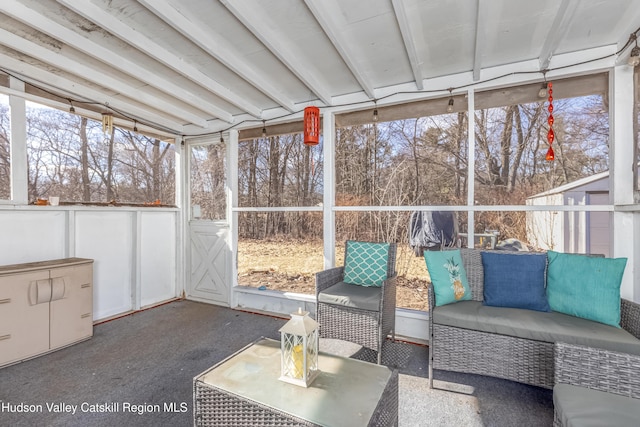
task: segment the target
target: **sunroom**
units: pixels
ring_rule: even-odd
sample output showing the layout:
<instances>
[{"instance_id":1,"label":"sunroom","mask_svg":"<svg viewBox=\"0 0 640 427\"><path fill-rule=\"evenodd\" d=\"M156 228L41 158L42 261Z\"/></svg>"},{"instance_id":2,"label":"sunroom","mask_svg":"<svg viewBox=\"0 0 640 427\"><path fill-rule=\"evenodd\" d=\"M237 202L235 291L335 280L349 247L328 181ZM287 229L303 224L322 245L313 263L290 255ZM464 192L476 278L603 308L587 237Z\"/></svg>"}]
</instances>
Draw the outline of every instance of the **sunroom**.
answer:
<instances>
[{"instance_id":1,"label":"sunroom","mask_svg":"<svg viewBox=\"0 0 640 427\"><path fill-rule=\"evenodd\" d=\"M409 243L413 213L444 213L455 218L456 246L483 247L515 241L533 251L551 250L587 254L607 252L607 257L628 258L619 295L640 303L640 190L638 136L640 96L640 52L637 48L640 11L631 0L494 1L464 0L425 2L417 0L331 1L143 0L3 0L0 45L0 225L4 244L0 245L0 264L5 265L75 257L93 259L93 323L99 323L176 300L183 299L283 317L300 308L315 313L314 273L343 263L346 239L398 243L396 334L406 341L428 345L427 272L424 260ZM609 187L598 203L526 203L529 197L606 172ZM546 232L562 225L565 236L597 222L607 224L605 235L562 247ZM319 140L308 142L303 134L310 113L317 113Z\"/></svg>"}]
</instances>

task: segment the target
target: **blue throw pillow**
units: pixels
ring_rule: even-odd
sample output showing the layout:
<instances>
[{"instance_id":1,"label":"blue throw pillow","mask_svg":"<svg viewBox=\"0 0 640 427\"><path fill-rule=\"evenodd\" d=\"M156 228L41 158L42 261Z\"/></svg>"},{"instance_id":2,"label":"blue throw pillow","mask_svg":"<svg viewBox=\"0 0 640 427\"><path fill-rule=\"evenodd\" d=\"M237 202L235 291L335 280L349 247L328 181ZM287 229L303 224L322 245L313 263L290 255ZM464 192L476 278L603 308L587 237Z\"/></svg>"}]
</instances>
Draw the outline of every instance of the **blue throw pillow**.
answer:
<instances>
[{"instance_id":1,"label":"blue throw pillow","mask_svg":"<svg viewBox=\"0 0 640 427\"><path fill-rule=\"evenodd\" d=\"M545 291L545 274L547 259L546 254L516 254L481 252L484 274L484 305L491 306L518 308L542 311L550 311Z\"/></svg>"},{"instance_id":2,"label":"blue throw pillow","mask_svg":"<svg viewBox=\"0 0 640 427\"><path fill-rule=\"evenodd\" d=\"M600 258L581 255L560 253L553 251L548 251L547 293L549 304L552 310L614 326L620 328L620 288L627 258Z\"/></svg>"},{"instance_id":3,"label":"blue throw pillow","mask_svg":"<svg viewBox=\"0 0 640 427\"><path fill-rule=\"evenodd\" d=\"M440 306L453 303L464 300L471 300L472 296L468 282L466 272L463 265L460 250L448 250L446 251L424 251L424 257L433 287L435 295L435 306Z\"/></svg>"},{"instance_id":4,"label":"blue throw pillow","mask_svg":"<svg viewBox=\"0 0 640 427\"><path fill-rule=\"evenodd\" d=\"M382 282L387 279L387 268L390 243L375 243L352 241L348 241L346 249L344 273L343 282L364 286L382 286Z\"/></svg>"}]
</instances>

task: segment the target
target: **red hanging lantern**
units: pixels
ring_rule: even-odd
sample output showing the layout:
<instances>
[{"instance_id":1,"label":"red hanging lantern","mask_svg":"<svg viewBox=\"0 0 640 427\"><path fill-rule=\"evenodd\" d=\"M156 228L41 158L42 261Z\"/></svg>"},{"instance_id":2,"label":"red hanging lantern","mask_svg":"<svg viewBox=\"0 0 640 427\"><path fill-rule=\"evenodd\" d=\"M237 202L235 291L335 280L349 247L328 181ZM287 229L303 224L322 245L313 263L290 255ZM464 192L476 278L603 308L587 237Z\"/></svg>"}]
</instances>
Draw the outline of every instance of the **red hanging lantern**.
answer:
<instances>
[{"instance_id":1,"label":"red hanging lantern","mask_svg":"<svg viewBox=\"0 0 640 427\"><path fill-rule=\"evenodd\" d=\"M313 146L318 145L319 141L320 113L319 108L314 106L304 108L304 144L309 146Z\"/></svg>"}]
</instances>

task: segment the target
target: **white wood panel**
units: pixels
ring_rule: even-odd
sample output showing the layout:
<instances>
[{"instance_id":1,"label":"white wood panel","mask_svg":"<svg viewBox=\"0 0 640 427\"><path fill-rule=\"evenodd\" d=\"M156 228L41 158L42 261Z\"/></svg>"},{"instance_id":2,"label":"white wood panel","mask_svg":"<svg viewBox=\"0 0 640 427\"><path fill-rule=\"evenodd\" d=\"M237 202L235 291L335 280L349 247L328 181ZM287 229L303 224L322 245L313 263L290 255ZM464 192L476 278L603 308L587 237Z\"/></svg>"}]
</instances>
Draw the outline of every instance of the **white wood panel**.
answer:
<instances>
[{"instance_id":1,"label":"white wood panel","mask_svg":"<svg viewBox=\"0 0 640 427\"><path fill-rule=\"evenodd\" d=\"M76 212L75 249L76 256L94 259L94 320L101 319L132 310L133 239L132 212L108 211L86 212Z\"/></svg>"},{"instance_id":2,"label":"white wood panel","mask_svg":"<svg viewBox=\"0 0 640 427\"><path fill-rule=\"evenodd\" d=\"M0 247L0 264L2 265L62 258L68 255L65 252L66 229L65 225L66 221L64 212L51 210L46 207L42 207L42 211L0 211L0 226L2 243Z\"/></svg>"},{"instance_id":3,"label":"white wood panel","mask_svg":"<svg viewBox=\"0 0 640 427\"><path fill-rule=\"evenodd\" d=\"M174 212L142 212L140 256L141 303L143 307L178 296L182 289L177 289L176 276L176 216Z\"/></svg>"}]
</instances>

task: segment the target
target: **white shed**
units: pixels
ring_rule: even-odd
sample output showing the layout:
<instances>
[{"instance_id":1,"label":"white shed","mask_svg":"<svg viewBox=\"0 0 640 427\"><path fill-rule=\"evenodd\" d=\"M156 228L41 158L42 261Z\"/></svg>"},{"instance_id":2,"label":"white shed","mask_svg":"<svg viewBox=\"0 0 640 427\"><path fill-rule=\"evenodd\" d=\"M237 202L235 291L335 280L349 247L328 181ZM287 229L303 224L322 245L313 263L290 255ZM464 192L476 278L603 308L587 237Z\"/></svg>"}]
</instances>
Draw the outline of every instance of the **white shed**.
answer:
<instances>
[{"instance_id":1,"label":"white shed","mask_svg":"<svg viewBox=\"0 0 640 427\"><path fill-rule=\"evenodd\" d=\"M527 212L527 239L530 244L541 249L549 249L563 252L576 253L603 254L608 257L611 252L611 240L610 229L611 213L607 211L560 211L535 211ZM525 201L528 206L545 206L605 205L609 204L609 172L605 171L555 188L532 196Z\"/></svg>"}]
</instances>

